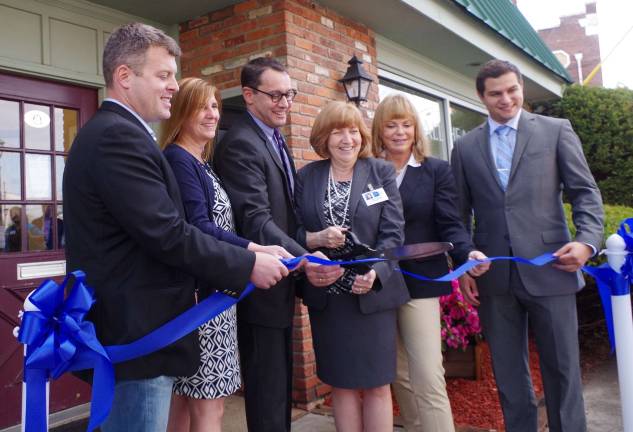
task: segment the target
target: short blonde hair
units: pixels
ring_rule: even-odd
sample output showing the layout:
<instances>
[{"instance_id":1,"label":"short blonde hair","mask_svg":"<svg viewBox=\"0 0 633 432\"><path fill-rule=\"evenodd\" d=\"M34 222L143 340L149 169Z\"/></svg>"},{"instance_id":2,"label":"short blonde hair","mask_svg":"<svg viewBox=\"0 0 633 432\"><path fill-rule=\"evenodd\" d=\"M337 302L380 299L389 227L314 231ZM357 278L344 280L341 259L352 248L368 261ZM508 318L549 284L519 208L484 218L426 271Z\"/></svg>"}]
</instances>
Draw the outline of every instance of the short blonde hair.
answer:
<instances>
[{"instance_id":1,"label":"short blonde hair","mask_svg":"<svg viewBox=\"0 0 633 432\"><path fill-rule=\"evenodd\" d=\"M196 115L207 103L214 96L220 108L221 101L219 92L217 88L208 82L199 78L192 77L182 79L178 84L180 90L172 97L171 117L162 123L159 141L160 148L163 149L168 145L177 141L181 136L184 123L190 118ZM209 160L213 151L213 140L210 140L205 146L202 156L203 160Z\"/></svg>"},{"instance_id":2,"label":"short blonde hair","mask_svg":"<svg viewBox=\"0 0 633 432\"><path fill-rule=\"evenodd\" d=\"M414 123L414 141L412 149L415 160L422 163L428 155L428 142L423 130L419 117L415 108L411 102L406 96L399 94L393 94L384 98L377 107L373 121L372 128L372 133L373 151L376 156L381 156L385 150L382 138L382 133L386 123L394 119L408 119Z\"/></svg>"},{"instance_id":3,"label":"short blonde hair","mask_svg":"<svg viewBox=\"0 0 633 432\"><path fill-rule=\"evenodd\" d=\"M334 101L328 103L317 116L312 128L309 141L315 152L322 158L330 158L328 146L328 140L332 130L348 127L358 127L362 138L361 147L358 156L360 158L366 158L372 156L370 132L363 119L360 110L353 104L340 101Z\"/></svg>"}]
</instances>

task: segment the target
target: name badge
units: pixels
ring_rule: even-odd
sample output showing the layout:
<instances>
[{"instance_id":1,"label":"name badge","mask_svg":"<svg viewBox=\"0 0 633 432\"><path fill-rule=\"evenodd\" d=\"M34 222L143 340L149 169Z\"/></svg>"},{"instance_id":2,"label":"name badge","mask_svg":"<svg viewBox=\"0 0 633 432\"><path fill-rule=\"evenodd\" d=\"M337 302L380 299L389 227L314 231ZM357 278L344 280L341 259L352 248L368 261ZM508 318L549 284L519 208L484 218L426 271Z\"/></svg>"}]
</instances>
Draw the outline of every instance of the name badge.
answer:
<instances>
[{"instance_id":1,"label":"name badge","mask_svg":"<svg viewBox=\"0 0 633 432\"><path fill-rule=\"evenodd\" d=\"M389 198L383 188L376 188L378 189L373 189L369 191L362 194L362 197L365 202L367 206L369 206L389 200Z\"/></svg>"}]
</instances>

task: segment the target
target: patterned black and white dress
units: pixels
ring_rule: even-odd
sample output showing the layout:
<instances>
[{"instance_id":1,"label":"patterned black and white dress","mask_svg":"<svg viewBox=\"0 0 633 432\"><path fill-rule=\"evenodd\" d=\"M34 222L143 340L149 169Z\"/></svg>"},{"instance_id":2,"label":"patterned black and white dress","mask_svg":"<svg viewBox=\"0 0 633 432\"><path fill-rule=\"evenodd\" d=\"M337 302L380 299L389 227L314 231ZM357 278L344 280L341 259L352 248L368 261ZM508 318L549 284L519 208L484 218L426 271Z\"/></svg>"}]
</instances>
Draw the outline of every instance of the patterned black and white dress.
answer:
<instances>
[{"instance_id":1,"label":"patterned black and white dress","mask_svg":"<svg viewBox=\"0 0 633 432\"><path fill-rule=\"evenodd\" d=\"M213 399L231 395L237 391L241 385L236 326L237 326L235 305L198 328L198 332L201 351L201 360L199 368L194 375L187 377L178 377L174 382L173 393L197 399ZM213 222L220 228L227 231L235 232L233 213L229 199L218 177L207 163L205 167L213 185L215 196L215 200L212 211Z\"/></svg>"}]
</instances>

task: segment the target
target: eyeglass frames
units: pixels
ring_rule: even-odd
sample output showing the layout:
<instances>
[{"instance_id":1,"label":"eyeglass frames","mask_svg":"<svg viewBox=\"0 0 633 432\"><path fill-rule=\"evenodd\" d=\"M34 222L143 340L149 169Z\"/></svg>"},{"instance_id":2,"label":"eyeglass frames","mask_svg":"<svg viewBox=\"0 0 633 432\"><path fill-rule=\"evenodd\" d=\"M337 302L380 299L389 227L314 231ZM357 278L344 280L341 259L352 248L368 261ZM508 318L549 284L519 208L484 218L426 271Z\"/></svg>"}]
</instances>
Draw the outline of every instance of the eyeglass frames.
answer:
<instances>
[{"instance_id":1,"label":"eyeglass frames","mask_svg":"<svg viewBox=\"0 0 633 432\"><path fill-rule=\"evenodd\" d=\"M288 102L292 102L297 94L297 90L292 89L285 93L277 92L268 93L268 92L260 90L256 88L250 88L255 91L266 95L270 97L272 102L276 104L280 101L282 97L285 97Z\"/></svg>"}]
</instances>

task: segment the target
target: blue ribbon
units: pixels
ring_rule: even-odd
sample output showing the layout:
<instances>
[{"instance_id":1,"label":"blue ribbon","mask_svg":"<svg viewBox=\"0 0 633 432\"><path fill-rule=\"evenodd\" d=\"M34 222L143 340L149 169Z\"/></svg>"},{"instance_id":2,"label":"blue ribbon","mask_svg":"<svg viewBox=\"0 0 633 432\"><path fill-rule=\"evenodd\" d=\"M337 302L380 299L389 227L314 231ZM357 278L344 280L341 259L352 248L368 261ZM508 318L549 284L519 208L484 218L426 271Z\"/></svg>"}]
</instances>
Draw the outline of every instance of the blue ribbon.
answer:
<instances>
[{"instance_id":1,"label":"blue ribbon","mask_svg":"<svg viewBox=\"0 0 633 432\"><path fill-rule=\"evenodd\" d=\"M92 431L108 417L113 400L115 379L113 364L133 359L159 350L192 332L201 325L224 311L249 294L255 287L249 283L238 300L217 292L184 313L138 340L128 344L103 347L97 339L93 323L83 320L95 300L93 290L84 284L85 274L79 270L67 276L60 285L52 281L44 281L28 298L41 311L25 311L17 339L27 347L24 363L24 379L26 390L26 405L24 430L28 432L47 431L46 406L46 382L50 379L56 379L65 372L88 369L94 369L92 389L91 410L88 431ZM64 290L71 275L76 279L68 298L64 299Z\"/></svg>"},{"instance_id":2,"label":"blue ribbon","mask_svg":"<svg viewBox=\"0 0 633 432\"><path fill-rule=\"evenodd\" d=\"M68 275L60 285L52 281L46 281L32 293L29 299L41 311L24 313L18 339L27 346L24 365L24 379L26 386L26 407L25 432L46 431L46 383L49 378L56 379L65 372L86 369L94 369L91 411L88 430L92 431L102 423L109 414L114 394L114 373L113 364L137 358L159 350L183 337L247 296L254 288L253 284L248 284L238 300L217 292L187 311L138 340L128 344L103 347L96 338L93 324L83 319L95 300L93 292L84 282L85 276L83 272L77 271ZM449 281L457 278L480 263L506 260L538 266L548 264L556 259L553 254L547 253L532 259L516 257L491 257L484 260L469 261L440 278L429 278L402 270L403 274L425 281ZM331 261L310 255L281 260L289 270L294 270L303 260L322 265L341 265L383 262L386 258L372 258L344 261ZM608 278L602 266L598 268L584 267L583 270L590 274L600 274L596 278L601 283L599 277ZM64 289L71 275L76 279L69 296L64 301ZM625 231L627 244L633 248L633 236ZM626 221L630 232L633 225L633 218Z\"/></svg>"}]
</instances>

